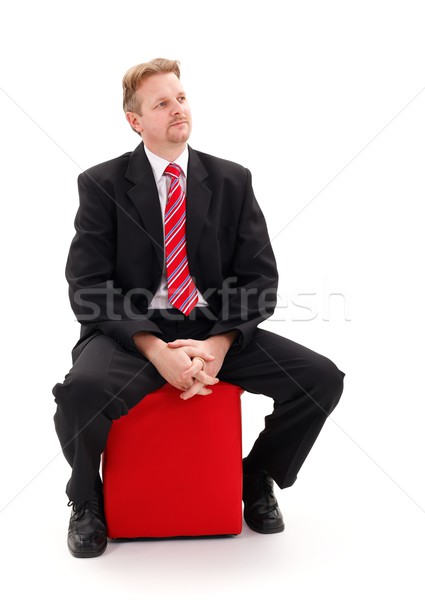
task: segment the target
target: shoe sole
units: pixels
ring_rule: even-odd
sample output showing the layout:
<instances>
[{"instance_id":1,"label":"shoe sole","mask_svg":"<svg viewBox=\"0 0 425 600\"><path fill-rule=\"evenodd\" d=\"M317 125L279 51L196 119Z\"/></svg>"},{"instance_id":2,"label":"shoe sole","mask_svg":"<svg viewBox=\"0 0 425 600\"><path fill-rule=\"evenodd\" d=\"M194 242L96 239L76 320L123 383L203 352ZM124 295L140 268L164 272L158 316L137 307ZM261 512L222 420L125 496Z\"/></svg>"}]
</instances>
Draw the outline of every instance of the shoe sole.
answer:
<instances>
[{"instance_id":1,"label":"shoe sole","mask_svg":"<svg viewBox=\"0 0 425 600\"><path fill-rule=\"evenodd\" d=\"M265 534L271 534L276 533L283 532L285 528L285 525L283 524L279 526L272 528L262 528L255 524L250 521L244 514L244 519L247 525L254 531L258 533Z\"/></svg>"},{"instance_id":2,"label":"shoe sole","mask_svg":"<svg viewBox=\"0 0 425 600\"><path fill-rule=\"evenodd\" d=\"M101 556L105 551L107 546L107 542L104 547L103 546L100 550L93 552L77 552L73 551L68 545L68 549L71 555L76 558L91 558Z\"/></svg>"}]
</instances>

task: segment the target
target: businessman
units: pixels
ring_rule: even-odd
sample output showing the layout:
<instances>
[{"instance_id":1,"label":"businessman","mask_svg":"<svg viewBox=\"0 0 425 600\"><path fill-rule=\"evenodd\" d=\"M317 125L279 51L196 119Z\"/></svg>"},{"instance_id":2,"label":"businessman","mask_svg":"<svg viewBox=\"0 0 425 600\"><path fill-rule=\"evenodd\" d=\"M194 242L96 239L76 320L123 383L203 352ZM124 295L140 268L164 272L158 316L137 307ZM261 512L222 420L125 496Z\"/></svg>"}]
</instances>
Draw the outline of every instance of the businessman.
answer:
<instances>
[{"instance_id":1,"label":"businessman","mask_svg":"<svg viewBox=\"0 0 425 600\"><path fill-rule=\"evenodd\" d=\"M291 486L327 418L341 398L344 374L331 360L303 346L259 327L273 312L276 304L278 273L264 218L254 195L250 172L240 165L194 150L188 144L192 123L190 107L180 79L179 63L162 58L131 67L123 77L123 108L128 123L142 140L135 150L88 169L78 176L80 202L66 268L71 306L81 326L81 336L72 351L73 366L63 381L52 388L57 406L54 421L63 452L73 471L65 489L72 507L68 531L68 547L73 557L98 557L106 548L107 540L99 465L112 421L128 413L144 396L168 382L180 390L183 402L196 395L209 395L219 380L233 383L252 393L274 398L274 408L248 455L243 460L243 487L244 519L249 527L258 533L276 533L284 530L284 521L274 493L274 481L281 489ZM270 175L275 177L277 157L270 156Z\"/></svg>"}]
</instances>

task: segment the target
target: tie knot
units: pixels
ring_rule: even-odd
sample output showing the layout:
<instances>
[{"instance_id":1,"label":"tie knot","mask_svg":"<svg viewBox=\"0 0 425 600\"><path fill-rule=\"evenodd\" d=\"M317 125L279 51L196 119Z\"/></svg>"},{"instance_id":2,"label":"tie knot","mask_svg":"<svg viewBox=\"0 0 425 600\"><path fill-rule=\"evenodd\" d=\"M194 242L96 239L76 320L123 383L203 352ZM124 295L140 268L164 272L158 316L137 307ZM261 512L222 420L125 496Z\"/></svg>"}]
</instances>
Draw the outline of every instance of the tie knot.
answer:
<instances>
[{"instance_id":1,"label":"tie knot","mask_svg":"<svg viewBox=\"0 0 425 600\"><path fill-rule=\"evenodd\" d=\"M174 163L170 163L166 168L164 171L164 174L169 175L175 178L178 178L182 172L181 168L176 164Z\"/></svg>"}]
</instances>

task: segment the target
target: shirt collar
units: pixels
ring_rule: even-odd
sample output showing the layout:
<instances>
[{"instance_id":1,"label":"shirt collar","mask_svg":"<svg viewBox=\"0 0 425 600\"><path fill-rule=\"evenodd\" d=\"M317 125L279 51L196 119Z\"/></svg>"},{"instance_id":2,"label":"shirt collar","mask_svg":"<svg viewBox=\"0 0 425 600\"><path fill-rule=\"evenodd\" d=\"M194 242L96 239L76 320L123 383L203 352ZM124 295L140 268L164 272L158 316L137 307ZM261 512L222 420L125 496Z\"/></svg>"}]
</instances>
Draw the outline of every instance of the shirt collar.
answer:
<instances>
[{"instance_id":1,"label":"shirt collar","mask_svg":"<svg viewBox=\"0 0 425 600\"><path fill-rule=\"evenodd\" d=\"M165 159L161 157L156 155L148 149L145 144L144 148L148 159L152 168L155 180L157 185L163 175L165 169L170 163ZM188 151L188 147L187 145L182 153L173 163L178 165L181 169L186 178L187 176L187 170L189 154Z\"/></svg>"}]
</instances>

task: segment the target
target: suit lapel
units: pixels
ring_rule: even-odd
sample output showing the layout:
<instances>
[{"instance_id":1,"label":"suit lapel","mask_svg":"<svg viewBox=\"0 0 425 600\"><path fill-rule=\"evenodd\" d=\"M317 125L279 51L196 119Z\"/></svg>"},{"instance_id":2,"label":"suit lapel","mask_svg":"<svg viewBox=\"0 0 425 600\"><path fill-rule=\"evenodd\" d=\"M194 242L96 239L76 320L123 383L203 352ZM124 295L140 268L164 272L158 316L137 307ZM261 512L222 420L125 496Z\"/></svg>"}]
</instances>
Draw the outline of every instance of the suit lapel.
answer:
<instances>
[{"instance_id":1,"label":"suit lapel","mask_svg":"<svg viewBox=\"0 0 425 600\"><path fill-rule=\"evenodd\" d=\"M130 156L128 166L125 177L136 184L127 192L135 206L142 222L143 229L151 241L162 269L163 265L164 255L163 224L161 209L157 188L151 166L144 150L144 145L142 141Z\"/></svg>"},{"instance_id":2,"label":"suit lapel","mask_svg":"<svg viewBox=\"0 0 425 600\"><path fill-rule=\"evenodd\" d=\"M143 229L151 240L162 269L164 256L163 221L156 183L149 161L144 150L144 145L142 141L131 154L125 177L136 184L127 192L136 208L142 223ZM189 157L187 178L186 227L187 249L189 265L195 265L196 252L202 229L205 224L212 193L204 182L208 175L196 152L189 147Z\"/></svg>"},{"instance_id":3,"label":"suit lapel","mask_svg":"<svg viewBox=\"0 0 425 600\"><path fill-rule=\"evenodd\" d=\"M209 175L200 160L197 153L189 147L189 156L187 186L186 215L186 228L187 248L189 265L194 265L196 261L196 253L202 229L205 224L212 195L212 191L207 186L205 181Z\"/></svg>"}]
</instances>

